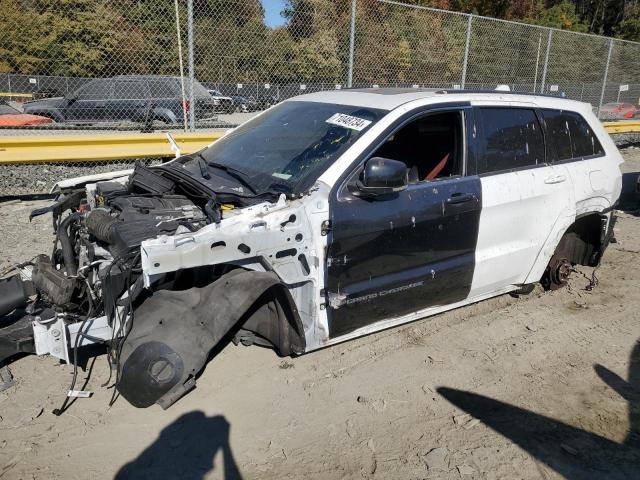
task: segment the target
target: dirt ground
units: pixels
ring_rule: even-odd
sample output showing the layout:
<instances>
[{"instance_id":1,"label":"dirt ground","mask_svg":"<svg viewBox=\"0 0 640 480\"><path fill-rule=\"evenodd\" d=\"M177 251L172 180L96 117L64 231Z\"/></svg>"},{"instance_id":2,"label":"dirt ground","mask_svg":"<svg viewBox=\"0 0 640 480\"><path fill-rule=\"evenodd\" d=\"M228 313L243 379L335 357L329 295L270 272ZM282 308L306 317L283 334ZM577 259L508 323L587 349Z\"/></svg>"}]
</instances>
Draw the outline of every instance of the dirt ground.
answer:
<instances>
[{"instance_id":1,"label":"dirt ground","mask_svg":"<svg viewBox=\"0 0 640 480\"><path fill-rule=\"evenodd\" d=\"M507 295L292 359L280 359L270 350L229 345L207 367L195 390L165 412L156 406L140 411L121 399L109 409L111 390L100 386L109 379L105 355L97 355L86 389L95 392L91 399L80 399L61 418L50 413L61 404L70 380L71 368L50 358L26 357L11 365L17 385L0 394L0 479L206 478L315 479L525 479L640 478L640 270L640 222L632 213L620 213L615 239L596 274L599 284L587 291L593 269L583 268L573 275L570 288L546 294L539 291L517 299ZM50 249L49 217L28 222L28 212L42 201L0 204L2 266ZM640 150L625 150L625 171L640 171ZM88 372L80 372L81 384Z\"/></svg>"}]
</instances>

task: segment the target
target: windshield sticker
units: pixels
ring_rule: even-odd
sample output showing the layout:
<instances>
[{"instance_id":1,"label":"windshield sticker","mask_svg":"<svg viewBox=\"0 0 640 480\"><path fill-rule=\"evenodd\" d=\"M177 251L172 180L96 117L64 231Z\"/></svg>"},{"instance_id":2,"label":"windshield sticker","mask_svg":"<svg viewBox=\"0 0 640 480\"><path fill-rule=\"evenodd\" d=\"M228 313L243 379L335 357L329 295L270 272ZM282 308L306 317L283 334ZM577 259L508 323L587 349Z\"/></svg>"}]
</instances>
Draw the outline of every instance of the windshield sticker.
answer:
<instances>
[{"instance_id":1,"label":"windshield sticker","mask_svg":"<svg viewBox=\"0 0 640 480\"><path fill-rule=\"evenodd\" d=\"M275 172L271 174L273 175L271 176L285 180L289 180L292 176L293 175L281 173Z\"/></svg>"},{"instance_id":2,"label":"windshield sticker","mask_svg":"<svg viewBox=\"0 0 640 480\"><path fill-rule=\"evenodd\" d=\"M340 113L336 113L325 121L327 123L347 128L358 131L362 130L372 123L372 121Z\"/></svg>"}]
</instances>

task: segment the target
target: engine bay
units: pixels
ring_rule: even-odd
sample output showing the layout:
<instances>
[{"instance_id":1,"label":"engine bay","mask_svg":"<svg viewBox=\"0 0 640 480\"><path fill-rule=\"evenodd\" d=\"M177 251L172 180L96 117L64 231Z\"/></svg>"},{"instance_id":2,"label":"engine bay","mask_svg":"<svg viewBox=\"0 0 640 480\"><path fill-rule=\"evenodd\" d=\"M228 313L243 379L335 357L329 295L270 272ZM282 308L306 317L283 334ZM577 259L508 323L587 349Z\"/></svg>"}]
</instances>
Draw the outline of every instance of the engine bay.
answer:
<instances>
[{"instance_id":1,"label":"engine bay","mask_svg":"<svg viewBox=\"0 0 640 480\"><path fill-rule=\"evenodd\" d=\"M23 354L51 355L73 366L73 377L62 407L53 413L64 413L71 397L91 396L89 392L76 390L79 348L89 345L106 345L107 358L115 378L112 401L116 399L116 391L134 406L147 407L156 403L166 409L195 386L197 376L209 359L211 350L225 339L237 344L258 345L274 349L283 356L305 352L305 332L294 301L310 302L314 285L298 281L310 278L306 217L295 213L302 203L291 206L283 193L241 194L219 177L217 190L182 177L179 167L149 167L139 164L132 170L59 182L54 203L31 212L30 218L51 213L54 238L51 254L42 254L7 269L0 276L0 365ZM260 258L252 250L263 248Z\"/></svg>"},{"instance_id":2,"label":"engine bay","mask_svg":"<svg viewBox=\"0 0 640 480\"><path fill-rule=\"evenodd\" d=\"M167 178L161 171L138 164L131 175L61 190L52 206L32 211L30 218L51 213L55 237L51 255L41 254L4 272L0 281L0 328L4 329L0 342L0 362L19 353L49 353L69 363L76 363L65 346L70 343L75 357L78 346L100 342L107 343L110 364L117 370L121 348L136 301L144 290L141 276L140 247L144 240L160 236L194 232L211 223L219 223L222 218L222 207L213 196L194 191L180 182ZM85 322L104 324L104 334L101 338L91 337L85 333ZM230 212L234 204L225 204L224 208ZM101 331L93 326L92 331Z\"/></svg>"}]
</instances>

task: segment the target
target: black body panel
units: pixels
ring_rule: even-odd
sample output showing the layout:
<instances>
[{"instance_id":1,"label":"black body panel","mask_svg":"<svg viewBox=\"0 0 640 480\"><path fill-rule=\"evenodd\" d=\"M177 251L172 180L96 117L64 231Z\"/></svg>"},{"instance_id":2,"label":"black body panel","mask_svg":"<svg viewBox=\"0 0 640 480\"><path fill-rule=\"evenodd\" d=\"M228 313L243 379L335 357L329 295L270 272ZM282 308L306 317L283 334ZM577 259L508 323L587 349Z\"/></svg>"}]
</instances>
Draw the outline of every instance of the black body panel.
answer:
<instances>
[{"instance_id":1,"label":"black body panel","mask_svg":"<svg viewBox=\"0 0 640 480\"><path fill-rule=\"evenodd\" d=\"M481 206L481 186L479 177L464 177L435 182L412 185L406 190L388 199L366 200L353 197L348 201L334 202L331 215L332 229L328 254L328 274L327 291L335 308L330 307L330 336L334 337L386 318L396 317L431 306L450 304L465 299L470 291L473 275ZM458 197L465 201L453 204Z\"/></svg>"},{"instance_id":2,"label":"black body panel","mask_svg":"<svg viewBox=\"0 0 640 480\"><path fill-rule=\"evenodd\" d=\"M330 196L330 210L331 228L329 232L325 289L328 301L328 313L330 337L335 338L375 322L404 315L429 307L449 304L464 300L469 294L473 277L481 208L481 184L479 176L457 176L412 184L404 191L368 200L352 194L346 186L362 163L373 154L387 136L412 119L431 111L410 112L382 135L379 142L363 154L337 184ZM433 106L432 111L466 111L465 130L473 130L473 117L467 104L452 104ZM465 145L467 166L474 172L473 135L467 135L469 142Z\"/></svg>"}]
</instances>

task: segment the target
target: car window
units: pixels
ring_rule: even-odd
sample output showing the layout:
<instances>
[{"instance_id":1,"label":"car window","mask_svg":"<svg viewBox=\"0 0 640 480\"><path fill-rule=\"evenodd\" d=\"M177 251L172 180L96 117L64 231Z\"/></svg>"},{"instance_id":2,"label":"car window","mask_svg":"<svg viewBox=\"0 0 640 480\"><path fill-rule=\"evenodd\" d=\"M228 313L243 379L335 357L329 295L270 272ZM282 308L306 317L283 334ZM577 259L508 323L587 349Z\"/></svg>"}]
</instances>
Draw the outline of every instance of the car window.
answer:
<instances>
[{"instance_id":1,"label":"car window","mask_svg":"<svg viewBox=\"0 0 640 480\"><path fill-rule=\"evenodd\" d=\"M477 169L478 174L509 170L544 163L544 143L540 126L534 111L530 109L518 108L502 108L486 107L479 109L479 117L482 127L479 143L479 154Z\"/></svg>"},{"instance_id":2,"label":"car window","mask_svg":"<svg viewBox=\"0 0 640 480\"><path fill-rule=\"evenodd\" d=\"M102 100L107 99L111 96L112 81L108 79L98 79L91 81L76 91L76 98L84 100Z\"/></svg>"},{"instance_id":3,"label":"car window","mask_svg":"<svg viewBox=\"0 0 640 480\"><path fill-rule=\"evenodd\" d=\"M205 97L210 97L210 95L207 90L201 83L196 80L195 82L194 80L194 95L200 97L204 96ZM189 88L188 79L185 79L185 91L188 92Z\"/></svg>"},{"instance_id":4,"label":"car window","mask_svg":"<svg viewBox=\"0 0 640 480\"><path fill-rule=\"evenodd\" d=\"M585 119L577 113L558 110L544 109L542 113L546 126L549 145L555 152L555 161L561 161L575 159L597 155L603 155L604 151L596 136Z\"/></svg>"},{"instance_id":5,"label":"car window","mask_svg":"<svg viewBox=\"0 0 640 480\"><path fill-rule=\"evenodd\" d=\"M300 193L310 187L321 174L365 132L387 112L371 108L317 102L290 101L279 104L267 112L246 122L223 137L201 152L204 159L213 164L211 174L223 175L215 164L243 173L257 192L278 189L285 192ZM200 171L199 165L190 166L197 175Z\"/></svg>"},{"instance_id":6,"label":"car window","mask_svg":"<svg viewBox=\"0 0 640 480\"><path fill-rule=\"evenodd\" d=\"M458 111L452 112L432 113L413 120L390 135L382 145L373 153L370 157L382 157L402 161L409 170L409 183L416 183L461 175L463 162L462 133L462 114Z\"/></svg>"},{"instance_id":7,"label":"car window","mask_svg":"<svg viewBox=\"0 0 640 480\"><path fill-rule=\"evenodd\" d=\"M115 99L143 99L147 98L146 90L143 81L126 81L120 80L115 82L114 86L113 97Z\"/></svg>"},{"instance_id":8,"label":"car window","mask_svg":"<svg viewBox=\"0 0 640 480\"><path fill-rule=\"evenodd\" d=\"M156 79L148 81L150 92L152 98L175 98L180 97L180 86L178 82L172 79Z\"/></svg>"}]
</instances>

